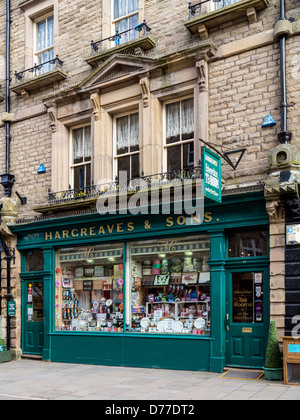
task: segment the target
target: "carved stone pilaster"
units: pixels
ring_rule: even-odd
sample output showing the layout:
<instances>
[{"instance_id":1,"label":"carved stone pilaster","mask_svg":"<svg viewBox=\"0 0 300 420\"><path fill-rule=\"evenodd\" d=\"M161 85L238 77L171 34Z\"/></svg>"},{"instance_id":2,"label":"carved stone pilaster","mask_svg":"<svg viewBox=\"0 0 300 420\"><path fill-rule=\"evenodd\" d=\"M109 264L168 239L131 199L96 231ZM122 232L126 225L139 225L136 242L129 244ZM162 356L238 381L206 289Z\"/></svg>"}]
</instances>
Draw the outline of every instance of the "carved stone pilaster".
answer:
<instances>
[{"instance_id":1,"label":"carved stone pilaster","mask_svg":"<svg viewBox=\"0 0 300 420\"><path fill-rule=\"evenodd\" d=\"M95 93L91 95L90 98L92 104L93 110L94 119L97 121L100 120L101 116L101 106L100 95L97 93Z\"/></svg>"}]
</instances>

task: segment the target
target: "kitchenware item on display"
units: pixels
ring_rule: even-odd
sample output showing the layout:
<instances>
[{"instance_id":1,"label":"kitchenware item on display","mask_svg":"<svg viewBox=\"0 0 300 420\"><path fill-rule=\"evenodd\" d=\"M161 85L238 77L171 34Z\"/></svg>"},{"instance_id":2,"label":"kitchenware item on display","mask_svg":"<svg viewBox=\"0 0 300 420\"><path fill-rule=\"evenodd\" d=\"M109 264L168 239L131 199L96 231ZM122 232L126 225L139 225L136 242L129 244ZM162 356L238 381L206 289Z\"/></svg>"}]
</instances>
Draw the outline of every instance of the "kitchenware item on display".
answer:
<instances>
[{"instance_id":1,"label":"kitchenware item on display","mask_svg":"<svg viewBox=\"0 0 300 420\"><path fill-rule=\"evenodd\" d=\"M183 267L183 263L180 259L176 258L175 258L171 260L169 265L169 269L171 273L177 273L181 272Z\"/></svg>"},{"instance_id":2,"label":"kitchenware item on display","mask_svg":"<svg viewBox=\"0 0 300 420\"><path fill-rule=\"evenodd\" d=\"M164 321L159 321L157 324L157 331L160 332L164 332L165 328L165 324Z\"/></svg>"},{"instance_id":3,"label":"kitchenware item on display","mask_svg":"<svg viewBox=\"0 0 300 420\"><path fill-rule=\"evenodd\" d=\"M174 332L179 333L181 333L183 330L183 325L181 321L175 321L174 326Z\"/></svg>"},{"instance_id":4,"label":"kitchenware item on display","mask_svg":"<svg viewBox=\"0 0 300 420\"><path fill-rule=\"evenodd\" d=\"M161 274L164 275L168 274L169 270L169 266L168 268L169 263L167 259L163 259L162 261L161 268Z\"/></svg>"},{"instance_id":5,"label":"kitchenware item on display","mask_svg":"<svg viewBox=\"0 0 300 420\"><path fill-rule=\"evenodd\" d=\"M201 317L197 318L194 322L194 324L195 328L200 329L204 328L205 327L205 323L206 323L204 318Z\"/></svg>"},{"instance_id":6,"label":"kitchenware item on display","mask_svg":"<svg viewBox=\"0 0 300 420\"><path fill-rule=\"evenodd\" d=\"M147 317L143 317L145 318L142 318L140 322L141 326L141 327L146 328L148 328L150 324L150 319Z\"/></svg>"},{"instance_id":7,"label":"kitchenware item on display","mask_svg":"<svg viewBox=\"0 0 300 420\"><path fill-rule=\"evenodd\" d=\"M142 270L142 274L145 275L150 275L152 274L151 269L152 269L151 260L144 260L143 263Z\"/></svg>"},{"instance_id":8,"label":"kitchenware item on display","mask_svg":"<svg viewBox=\"0 0 300 420\"><path fill-rule=\"evenodd\" d=\"M152 274L157 275L161 274L161 261L157 259L156 259L152 261Z\"/></svg>"}]
</instances>

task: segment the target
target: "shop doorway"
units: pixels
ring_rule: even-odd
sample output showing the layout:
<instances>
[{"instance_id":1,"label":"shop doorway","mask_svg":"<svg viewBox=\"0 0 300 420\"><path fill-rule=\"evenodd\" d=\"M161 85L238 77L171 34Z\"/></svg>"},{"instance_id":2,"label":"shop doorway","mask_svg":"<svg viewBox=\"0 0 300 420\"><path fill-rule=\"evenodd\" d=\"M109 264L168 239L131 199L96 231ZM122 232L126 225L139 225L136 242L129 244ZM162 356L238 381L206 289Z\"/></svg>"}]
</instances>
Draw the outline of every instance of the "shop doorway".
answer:
<instances>
[{"instance_id":1,"label":"shop doorway","mask_svg":"<svg viewBox=\"0 0 300 420\"><path fill-rule=\"evenodd\" d=\"M226 362L227 366L258 368L262 368L264 365L269 323L269 306L268 269L242 270L235 269L227 272L226 285L226 321Z\"/></svg>"},{"instance_id":2,"label":"shop doorway","mask_svg":"<svg viewBox=\"0 0 300 420\"><path fill-rule=\"evenodd\" d=\"M41 355L43 350L44 342L44 284L40 281L26 281L24 285L23 294L23 302L26 303L23 307L24 308L23 315L23 340L22 349L24 354L28 354Z\"/></svg>"}]
</instances>

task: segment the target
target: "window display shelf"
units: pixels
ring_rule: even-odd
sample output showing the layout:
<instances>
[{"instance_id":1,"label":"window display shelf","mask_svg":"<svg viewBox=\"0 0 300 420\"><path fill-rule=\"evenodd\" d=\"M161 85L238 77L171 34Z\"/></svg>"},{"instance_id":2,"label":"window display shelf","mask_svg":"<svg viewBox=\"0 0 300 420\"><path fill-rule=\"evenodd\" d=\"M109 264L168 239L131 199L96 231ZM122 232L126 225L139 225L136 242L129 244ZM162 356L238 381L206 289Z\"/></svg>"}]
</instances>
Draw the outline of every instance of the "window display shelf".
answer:
<instances>
[{"instance_id":1,"label":"window display shelf","mask_svg":"<svg viewBox=\"0 0 300 420\"><path fill-rule=\"evenodd\" d=\"M191 323L196 319L200 317L206 320L205 323L206 325L208 320L209 306L209 302L205 301L163 301L159 302L146 302L146 318L153 320L161 321L163 319L175 319L175 321L184 320L188 321ZM198 307L183 312L183 306L186 305L193 306L197 305L198 303ZM151 313L149 309L153 305L162 305ZM165 304L170 305L174 305L173 310L164 306ZM201 304L201 308L199 307Z\"/></svg>"}]
</instances>

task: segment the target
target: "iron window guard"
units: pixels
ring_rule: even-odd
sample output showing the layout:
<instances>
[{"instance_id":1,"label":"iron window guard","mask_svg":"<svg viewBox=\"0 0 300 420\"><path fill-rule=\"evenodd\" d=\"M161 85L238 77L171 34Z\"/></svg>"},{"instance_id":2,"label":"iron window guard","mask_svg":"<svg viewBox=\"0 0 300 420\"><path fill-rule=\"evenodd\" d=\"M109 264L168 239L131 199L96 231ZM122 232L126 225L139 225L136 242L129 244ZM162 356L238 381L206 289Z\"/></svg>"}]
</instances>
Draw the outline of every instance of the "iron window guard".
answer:
<instances>
[{"instance_id":1,"label":"iron window guard","mask_svg":"<svg viewBox=\"0 0 300 420\"><path fill-rule=\"evenodd\" d=\"M158 187L172 182L173 183L180 182L186 180L201 179L201 166L195 166L197 167L186 168L186 169L169 171L162 173L146 176L142 172L139 178L132 178L125 184L121 184L117 176L115 181L108 184L93 185L86 187L71 189L71 186L68 190L57 192L52 192L48 189L48 204L56 204L80 199L84 199L98 197L104 194L115 194L125 192L135 192L145 188Z\"/></svg>"},{"instance_id":2,"label":"iron window guard","mask_svg":"<svg viewBox=\"0 0 300 420\"><path fill-rule=\"evenodd\" d=\"M58 56L57 54L55 58L39 64L35 64L33 67L20 72L16 72L15 70L15 82L23 81L25 73L29 72L30 73L34 73L33 77L39 75L39 71L45 66L49 64L51 64L55 65L55 69L56 69L63 66L63 61L60 60Z\"/></svg>"},{"instance_id":3,"label":"iron window guard","mask_svg":"<svg viewBox=\"0 0 300 420\"><path fill-rule=\"evenodd\" d=\"M92 55L98 52L100 44L104 42L104 41L108 41L115 42L115 45L119 47L122 36L130 32L131 31L136 31L140 33L143 32L143 36L145 36L149 31L150 33L151 29L147 24L145 19L141 24L138 25L127 30L123 31L119 33L118 31L113 35L107 38L94 42L92 39L91 44L91 49Z\"/></svg>"}]
</instances>

